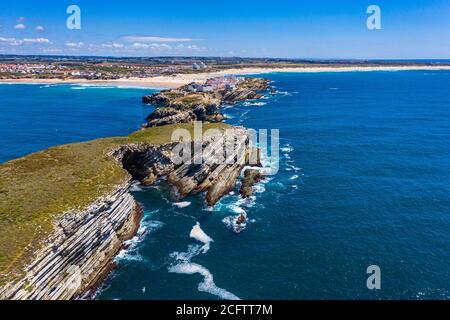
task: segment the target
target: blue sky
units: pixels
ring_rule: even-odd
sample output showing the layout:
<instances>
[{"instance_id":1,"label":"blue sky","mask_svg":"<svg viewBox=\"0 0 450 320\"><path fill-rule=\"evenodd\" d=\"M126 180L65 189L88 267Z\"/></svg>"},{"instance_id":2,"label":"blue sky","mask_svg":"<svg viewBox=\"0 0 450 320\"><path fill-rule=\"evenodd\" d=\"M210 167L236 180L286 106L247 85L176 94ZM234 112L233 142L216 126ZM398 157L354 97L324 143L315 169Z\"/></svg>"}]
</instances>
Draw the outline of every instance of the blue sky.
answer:
<instances>
[{"instance_id":1,"label":"blue sky","mask_svg":"<svg viewBox=\"0 0 450 320\"><path fill-rule=\"evenodd\" d=\"M26 1L0 1L0 54L40 54L150 56L178 55L309 58L430 59L441 59L450 58L450 0L390 0L384 1L338 0L296 0L256 1L252 0L204 1L173 1L133 0L126 1L82 0L54 0ZM374 4L381 8L382 30L367 30L367 7ZM74 4L81 8L81 30L70 30L66 28L67 7Z\"/></svg>"}]
</instances>

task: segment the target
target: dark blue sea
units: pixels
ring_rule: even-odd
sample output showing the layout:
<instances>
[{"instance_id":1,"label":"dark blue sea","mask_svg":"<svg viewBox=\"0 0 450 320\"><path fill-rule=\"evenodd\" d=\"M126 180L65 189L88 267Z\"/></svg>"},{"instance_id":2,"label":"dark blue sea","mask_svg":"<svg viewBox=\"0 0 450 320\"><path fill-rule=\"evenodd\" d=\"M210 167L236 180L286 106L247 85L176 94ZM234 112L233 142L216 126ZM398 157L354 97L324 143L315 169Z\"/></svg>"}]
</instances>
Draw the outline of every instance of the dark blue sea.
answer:
<instances>
[{"instance_id":1,"label":"dark blue sea","mask_svg":"<svg viewBox=\"0 0 450 320\"><path fill-rule=\"evenodd\" d=\"M241 200L236 192L226 197L212 209L206 208L201 197L190 197L175 205L168 200L167 187L163 184L147 188L133 187L135 196L145 207L145 216L138 236L130 242L131 247L117 257L117 267L99 292L97 299L424 299L450 299L450 71L405 71L399 72L300 73L267 75L279 92L256 102L243 103L225 110L230 123L256 129L280 129L280 172L257 186L256 198ZM140 97L149 90L114 88L86 88L74 90L74 86L52 86L0 85L0 161L4 161L53 145L113 135L123 135L137 129L152 108L140 105ZM381 290L368 290L366 268L375 264L381 269ZM229 227L229 220L245 211L250 221L243 233L235 234Z\"/></svg>"}]
</instances>

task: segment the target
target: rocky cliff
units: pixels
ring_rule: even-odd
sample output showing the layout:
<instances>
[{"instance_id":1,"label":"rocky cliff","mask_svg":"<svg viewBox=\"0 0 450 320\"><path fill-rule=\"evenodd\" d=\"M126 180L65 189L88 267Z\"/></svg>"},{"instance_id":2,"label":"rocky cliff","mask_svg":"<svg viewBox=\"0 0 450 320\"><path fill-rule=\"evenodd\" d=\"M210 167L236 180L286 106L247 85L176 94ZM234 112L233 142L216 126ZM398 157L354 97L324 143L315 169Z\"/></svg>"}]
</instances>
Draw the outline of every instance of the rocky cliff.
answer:
<instances>
[{"instance_id":1,"label":"rocky cliff","mask_svg":"<svg viewBox=\"0 0 450 320\"><path fill-rule=\"evenodd\" d=\"M113 264L113 259L127 240L134 236L139 226L142 211L129 191L132 180L137 180L146 185L151 185L159 179L165 179L172 187L171 195L175 201L190 195L204 193L207 205L212 206L233 189L243 168L248 165L259 165L259 152L252 144L250 133L246 129L218 123L205 123L203 127L221 132L219 136L202 136L201 140L188 140L184 142L183 157L186 161L180 162L174 161L177 149L171 139L172 130L183 128L189 132L195 130L191 122L195 120L219 122L224 118L219 109L221 105L260 97L260 91L267 89L267 80L246 78L235 81L217 79L208 83L203 92L192 92L193 87L185 86L180 89L162 92L142 99L157 106L156 111L148 117L147 127L126 137L107 138L83 143L55 147L0 165L0 299L41 299L48 300L71 299L86 295L107 275ZM258 177L252 174L246 186L246 195Z\"/></svg>"},{"instance_id":2,"label":"rocky cliff","mask_svg":"<svg viewBox=\"0 0 450 320\"><path fill-rule=\"evenodd\" d=\"M80 211L72 210L58 215L54 222L53 230L41 245L33 253L33 260L26 265L23 275L9 282L0 288L0 299L39 299L48 300L71 299L86 295L90 291L107 275L112 266L112 261L127 240L133 237L139 226L142 211L129 191L132 180L138 180L147 185L151 185L159 179L165 179L173 188L171 194L175 201L188 195L204 193L207 205L213 205L235 187L236 181L242 170L254 158L257 163L259 154L251 144L249 133L244 128L230 127L225 132L233 140L227 146L222 139L215 139L186 142L191 150L190 159L187 163L174 163L174 143L150 144L145 142L133 143L120 143L109 152L108 156L112 162L117 162L126 171L128 178L107 194ZM196 143L200 143L200 149L195 151L194 147ZM223 155L229 159L229 163L223 163ZM201 161L196 164L195 157L200 157Z\"/></svg>"},{"instance_id":3,"label":"rocky cliff","mask_svg":"<svg viewBox=\"0 0 450 320\"><path fill-rule=\"evenodd\" d=\"M26 273L20 280L4 286L0 291L0 298L5 299L40 299L49 300L72 299L84 294L103 278L107 273L115 256L122 247L124 242L134 236L137 230L141 216L141 209L128 191L129 182L118 187L109 195L97 201L82 212L69 212L61 216L55 223L55 231L47 240L48 245L35 253L35 259L26 269Z\"/></svg>"},{"instance_id":4,"label":"rocky cliff","mask_svg":"<svg viewBox=\"0 0 450 320\"><path fill-rule=\"evenodd\" d=\"M215 122L222 121L226 118L220 111L221 106L225 104L234 104L241 101L252 99L257 99L262 96L261 92L269 88L267 79L258 78L231 78L224 77L209 79L210 84L207 83L203 85L194 83L175 89L162 91L152 95L143 97L143 102L154 105L156 109L147 119L146 127L160 126L169 124L180 123L187 123L193 121L208 121Z\"/></svg>"},{"instance_id":5,"label":"rocky cliff","mask_svg":"<svg viewBox=\"0 0 450 320\"><path fill-rule=\"evenodd\" d=\"M225 195L232 191L243 168L249 164L256 165L260 164L259 153L252 143L250 134L243 128L237 127L227 130L226 134L233 141L225 145L224 140L219 139L201 142L201 151L195 151L195 141L188 142L191 151L190 160L177 165L172 161L174 144L169 144L157 147L142 145L130 145L124 146L115 152L114 156L122 162L123 166L135 179L146 185L150 185L163 177L173 188L171 194L173 200L177 201L189 195L204 193L207 205L213 206ZM200 157L200 162L194 159ZM225 157L228 161L224 162Z\"/></svg>"}]
</instances>

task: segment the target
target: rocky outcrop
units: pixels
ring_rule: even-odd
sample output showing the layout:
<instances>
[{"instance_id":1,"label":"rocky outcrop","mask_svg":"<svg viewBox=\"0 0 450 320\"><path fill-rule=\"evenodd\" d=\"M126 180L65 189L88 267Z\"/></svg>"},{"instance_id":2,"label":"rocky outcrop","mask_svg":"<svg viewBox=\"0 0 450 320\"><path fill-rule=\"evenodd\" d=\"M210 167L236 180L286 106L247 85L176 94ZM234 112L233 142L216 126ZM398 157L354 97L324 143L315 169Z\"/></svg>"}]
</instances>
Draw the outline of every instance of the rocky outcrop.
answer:
<instances>
[{"instance_id":1,"label":"rocky outcrop","mask_svg":"<svg viewBox=\"0 0 450 320\"><path fill-rule=\"evenodd\" d=\"M227 133L234 140L232 148L220 139L203 142L200 151L195 151L195 142L189 142L191 151L190 160L177 165L172 161L174 144L156 147L145 145L133 145L125 146L115 152L114 156L122 162L125 169L136 179L149 186L163 177L173 188L171 193L173 200L177 201L189 195L195 195L201 193L205 193L206 204L213 206L225 195L233 190L243 168L253 159L259 163L259 151L251 145L249 132L242 128L235 128ZM229 159L224 164L223 158ZM228 148L233 152L229 154Z\"/></svg>"},{"instance_id":2,"label":"rocky outcrop","mask_svg":"<svg viewBox=\"0 0 450 320\"><path fill-rule=\"evenodd\" d=\"M133 237L137 230L141 217L141 209L128 191L130 182L126 182L105 197L98 200L83 212L69 212L61 216L55 224L55 231L47 241L48 245L44 246L40 251L35 253L35 259L26 269L25 276L21 279L2 287L0 294L1 299L28 299L51 300L72 299L86 293L105 277L110 269L114 257L122 247L125 241Z\"/></svg>"},{"instance_id":3,"label":"rocky outcrop","mask_svg":"<svg viewBox=\"0 0 450 320\"><path fill-rule=\"evenodd\" d=\"M160 126L179 123L187 123L195 120L196 117L193 111L184 111L178 110L170 107L164 108L156 109L151 115L146 118L147 123L146 126L149 127Z\"/></svg>"},{"instance_id":4,"label":"rocky outcrop","mask_svg":"<svg viewBox=\"0 0 450 320\"><path fill-rule=\"evenodd\" d=\"M246 78L243 82L238 85L235 90L226 91L222 93L222 99L223 103L228 104L234 104L241 101L248 100L259 99L263 96L261 93L269 88L268 81L262 78Z\"/></svg>"},{"instance_id":5,"label":"rocky outcrop","mask_svg":"<svg viewBox=\"0 0 450 320\"><path fill-rule=\"evenodd\" d=\"M236 128L232 131L235 138L235 147L231 156L233 161L228 164L220 164L218 149L225 148L223 141L213 140L201 144L202 161L197 164L193 161L196 153L192 153L192 163L176 164L172 161L174 144L157 145L139 144L124 145L112 152L111 156L120 162L130 175L129 180L106 196L100 199L81 212L68 212L60 216L55 223L54 231L43 247L36 253L33 262L26 268L24 277L2 287L0 291L0 299L26 299L55 300L76 298L92 290L108 273L112 266L113 259L122 247L125 241L133 237L137 230L141 216L140 208L128 190L132 180L140 180L143 184L150 185L162 178L166 179L173 189L172 193L175 199L180 199L188 195L205 192L207 205L213 205L223 196L229 193L234 187L243 167L248 164L253 149L249 145L249 134L243 128ZM192 149L195 142L190 142Z\"/></svg>"},{"instance_id":6,"label":"rocky outcrop","mask_svg":"<svg viewBox=\"0 0 450 320\"><path fill-rule=\"evenodd\" d=\"M253 146L250 133L243 128L234 127L220 137L212 137L197 141L185 142L188 160L180 163L174 161L175 144L152 145L147 143L125 144L119 147L114 145L115 150L109 154L118 161L129 174L128 180L124 182L83 210L58 213L53 230L45 242L34 249L32 261L23 271L23 276L17 277L0 288L0 299L29 299L50 300L73 299L81 296L86 297L108 273L113 265L114 258L123 247L126 241L134 236L139 226L142 210L129 192L131 180L137 180L146 185L150 185L161 179L165 179L172 187L172 195L175 201L190 195L204 193L207 205L212 206L233 190L243 168L248 165L256 165L260 162L258 149ZM147 119L147 126L151 127L196 121L221 121L225 118L219 111L220 105L224 103L232 104L247 99L254 99L260 97L260 91L267 89L267 80L246 78L232 88L220 89L199 94L192 94L187 87L172 91L165 91L148 97L144 97L142 101L154 104L158 108ZM256 173L247 171L244 178L241 194L246 197L251 195L250 188L261 178ZM244 230L246 223L246 216L239 216L237 220L238 230Z\"/></svg>"},{"instance_id":7,"label":"rocky outcrop","mask_svg":"<svg viewBox=\"0 0 450 320\"><path fill-rule=\"evenodd\" d=\"M243 78L238 80L235 78L228 80L225 78L213 78L216 87L207 84L205 91L192 91L193 85L197 88L201 84L191 84L175 89L162 91L152 95L143 97L143 102L154 105L156 109L147 119L146 127L163 126L161 125L180 123L188 123L194 121L205 121L216 122L223 121L226 117L219 111L222 104L234 104L238 102L250 99L257 99L262 97L261 93L269 88L267 79L258 78Z\"/></svg>"}]
</instances>

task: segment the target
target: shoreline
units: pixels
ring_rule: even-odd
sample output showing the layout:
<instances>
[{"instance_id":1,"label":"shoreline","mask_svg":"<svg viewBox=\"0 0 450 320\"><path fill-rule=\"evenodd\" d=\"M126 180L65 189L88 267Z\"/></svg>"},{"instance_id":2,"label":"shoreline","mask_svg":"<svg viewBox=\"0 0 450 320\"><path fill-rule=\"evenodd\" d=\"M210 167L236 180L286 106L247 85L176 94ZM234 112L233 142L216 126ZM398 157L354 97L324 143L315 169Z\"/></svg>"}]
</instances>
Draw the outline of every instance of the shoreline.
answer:
<instances>
[{"instance_id":1,"label":"shoreline","mask_svg":"<svg viewBox=\"0 0 450 320\"><path fill-rule=\"evenodd\" d=\"M272 73L311 73L334 72L354 72L399 71L439 71L450 70L450 65L435 66L431 65L419 65L415 66L356 66L304 67L297 67L275 68L266 67L262 68L233 68L221 71L190 74L177 74L169 76L159 76L148 78L126 78L110 80L66 79L68 80L56 79L0 79L0 84L34 84L39 85L60 84L90 86L108 86L130 88L155 89L158 90L169 89L182 86L192 82L205 82L208 78L230 75L258 75Z\"/></svg>"},{"instance_id":2,"label":"shoreline","mask_svg":"<svg viewBox=\"0 0 450 320\"><path fill-rule=\"evenodd\" d=\"M226 125L221 121L204 124L203 133L210 128L223 132L228 128L233 128L233 134L238 136L232 148L241 152L243 161L215 167L213 163L203 162L196 176L187 176L197 166L191 162L177 164L171 160L173 130L183 128L191 133L195 131L191 117L196 113L191 112L186 119L178 117L174 122L139 130L127 136L104 138L77 143L55 146L3 164L0 171L0 189L6 190L5 184L12 185L11 192L0 192L1 210L21 219L1 234L4 238L14 233L14 243L12 247L0 246L0 254L15 259L14 263L0 264L0 281L6 284L0 287L0 300L65 300L81 298L95 298L115 266L115 258L127 245L127 241L137 235L141 225L143 210L131 192L131 181L136 180L151 186L156 180L166 178L180 199L195 194L195 190L203 193L208 206L213 206L234 187L242 170L251 163L250 134L245 128ZM228 88L229 93L239 93L229 98L239 102L255 96L257 92L268 80L249 78L243 87ZM42 232L30 240L24 235L37 226L41 228ZM37 214L32 224L22 225L30 211ZM215 150L223 147L220 140L211 142L210 147ZM16 206L16 199L25 199L26 206ZM43 187L35 189L34 181L43 181ZM54 199L62 205L56 207L52 205ZM6 218L1 218L0 223L10 223ZM194 108L190 103L184 102L186 108ZM225 99L215 102L222 105ZM14 175L15 169L22 175ZM207 102L201 100L197 106ZM51 171L51 177L45 174Z\"/></svg>"}]
</instances>

